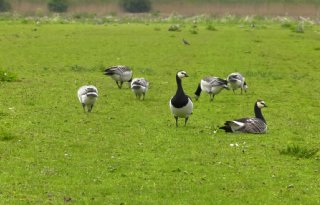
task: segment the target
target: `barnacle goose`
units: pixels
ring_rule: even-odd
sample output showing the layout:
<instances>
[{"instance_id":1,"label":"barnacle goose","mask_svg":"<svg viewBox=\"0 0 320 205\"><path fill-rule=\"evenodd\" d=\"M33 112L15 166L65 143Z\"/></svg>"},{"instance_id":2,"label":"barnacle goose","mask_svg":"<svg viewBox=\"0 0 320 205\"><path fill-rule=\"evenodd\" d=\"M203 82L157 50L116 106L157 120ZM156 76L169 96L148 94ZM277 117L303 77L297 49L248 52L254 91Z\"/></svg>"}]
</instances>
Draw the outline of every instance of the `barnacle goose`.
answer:
<instances>
[{"instance_id":1,"label":"barnacle goose","mask_svg":"<svg viewBox=\"0 0 320 205\"><path fill-rule=\"evenodd\" d=\"M98 96L98 91L96 87L92 85L86 85L79 88L77 94L78 94L78 98L83 107L84 111L86 111L85 108L86 106L89 113L90 112L91 112L95 102Z\"/></svg>"},{"instance_id":2,"label":"barnacle goose","mask_svg":"<svg viewBox=\"0 0 320 205\"><path fill-rule=\"evenodd\" d=\"M257 134L261 133L265 133L267 130L267 126L266 121L263 116L261 110L263 107L267 107L266 103L262 100L257 100L254 106L255 117L251 118L244 118L238 119L231 121L227 121L223 124L225 125L219 128L222 129L226 131L227 132L232 132L253 133Z\"/></svg>"},{"instance_id":3,"label":"barnacle goose","mask_svg":"<svg viewBox=\"0 0 320 205\"><path fill-rule=\"evenodd\" d=\"M198 100L202 91L204 91L210 95L210 100L213 101L215 95L219 94L224 88L229 90L228 83L226 80L216 77L206 77L202 79L198 85L197 89L195 93L195 99Z\"/></svg>"},{"instance_id":4,"label":"barnacle goose","mask_svg":"<svg viewBox=\"0 0 320 205\"><path fill-rule=\"evenodd\" d=\"M241 95L244 89L245 93L248 88L247 84L244 77L239 73L230 73L232 74L228 75L227 80L234 93L236 89L241 88Z\"/></svg>"},{"instance_id":5,"label":"barnacle goose","mask_svg":"<svg viewBox=\"0 0 320 205\"><path fill-rule=\"evenodd\" d=\"M176 125L178 128L178 118L185 118L185 127L187 123L189 117L192 112L193 108L193 104L191 98L184 93L182 86L181 79L185 77L188 77L187 73L184 71L178 71L176 75L177 90L175 95L170 99L169 104L171 111L174 116L174 117L176 120Z\"/></svg>"},{"instance_id":6,"label":"barnacle goose","mask_svg":"<svg viewBox=\"0 0 320 205\"><path fill-rule=\"evenodd\" d=\"M131 88L132 90L135 94L137 98L141 99L141 95L143 100L145 98L145 94L148 90L149 86L149 82L144 78L134 78L131 83Z\"/></svg>"},{"instance_id":7,"label":"barnacle goose","mask_svg":"<svg viewBox=\"0 0 320 205\"><path fill-rule=\"evenodd\" d=\"M112 66L106 69L105 68L104 74L110 76L111 76L112 79L115 80L118 87L120 89L122 88L122 84L125 82L127 82L131 83L132 79L132 75L133 75L132 71L129 67L121 65L117 65L119 66Z\"/></svg>"}]
</instances>

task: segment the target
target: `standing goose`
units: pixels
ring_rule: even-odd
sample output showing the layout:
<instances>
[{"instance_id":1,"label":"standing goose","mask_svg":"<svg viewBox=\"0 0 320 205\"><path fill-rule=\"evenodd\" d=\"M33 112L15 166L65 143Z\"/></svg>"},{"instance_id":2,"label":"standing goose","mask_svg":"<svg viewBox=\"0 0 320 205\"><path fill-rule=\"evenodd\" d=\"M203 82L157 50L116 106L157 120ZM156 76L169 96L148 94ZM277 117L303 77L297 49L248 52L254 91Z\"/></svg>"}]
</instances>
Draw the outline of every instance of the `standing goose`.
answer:
<instances>
[{"instance_id":1,"label":"standing goose","mask_svg":"<svg viewBox=\"0 0 320 205\"><path fill-rule=\"evenodd\" d=\"M241 88L241 95L244 89L245 93L248 88L247 84L244 77L239 73L230 73L232 74L228 75L227 80L231 87L234 93L236 89Z\"/></svg>"},{"instance_id":2,"label":"standing goose","mask_svg":"<svg viewBox=\"0 0 320 205\"><path fill-rule=\"evenodd\" d=\"M263 116L261 110L263 107L267 107L266 103L262 100L257 100L254 106L255 117L251 118L243 118L231 121L227 121L223 124L225 125L219 128L222 129L226 131L227 132L233 132L252 133L256 134L265 133L267 130L267 126L266 121Z\"/></svg>"},{"instance_id":3,"label":"standing goose","mask_svg":"<svg viewBox=\"0 0 320 205\"><path fill-rule=\"evenodd\" d=\"M228 85L227 86L228 82L226 80L216 77L206 77L202 79L201 80L195 93L195 99L198 100L202 91L204 91L210 95L210 100L213 101L215 95L219 94L224 88L229 90Z\"/></svg>"},{"instance_id":4,"label":"standing goose","mask_svg":"<svg viewBox=\"0 0 320 205\"><path fill-rule=\"evenodd\" d=\"M170 108L173 115L176 120L176 125L178 128L178 118L185 118L185 127L187 123L189 117L192 112L193 108L193 104L189 96L186 95L183 90L182 86L181 79L185 77L188 77L187 73L184 71L178 71L176 75L177 89L176 93L171 99L169 103Z\"/></svg>"},{"instance_id":5,"label":"standing goose","mask_svg":"<svg viewBox=\"0 0 320 205\"><path fill-rule=\"evenodd\" d=\"M85 107L87 107L88 112L91 112L95 102L98 96L98 91L96 87L92 85L86 85L79 88L77 94L78 94L78 98L83 107L84 111L86 111Z\"/></svg>"},{"instance_id":6,"label":"standing goose","mask_svg":"<svg viewBox=\"0 0 320 205\"><path fill-rule=\"evenodd\" d=\"M129 84L132 80L132 75L133 75L132 71L129 67L121 65L117 65L119 66L112 66L106 69L105 68L104 74L110 76L111 76L112 79L115 80L118 87L120 89L122 88L122 84L125 82L129 82Z\"/></svg>"},{"instance_id":7,"label":"standing goose","mask_svg":"<svg viewBox=\"0 0 320 205\"><path fill-rule=\"evenodd\" d=\"M145 97L145 93L148 91L149 86L149 82L146 79L142 78L134 78L131 83L131 88L132 90L135 94L137 98L141 99L141 95L142 97L143 101Z\"/></svg>"}]
</instances>

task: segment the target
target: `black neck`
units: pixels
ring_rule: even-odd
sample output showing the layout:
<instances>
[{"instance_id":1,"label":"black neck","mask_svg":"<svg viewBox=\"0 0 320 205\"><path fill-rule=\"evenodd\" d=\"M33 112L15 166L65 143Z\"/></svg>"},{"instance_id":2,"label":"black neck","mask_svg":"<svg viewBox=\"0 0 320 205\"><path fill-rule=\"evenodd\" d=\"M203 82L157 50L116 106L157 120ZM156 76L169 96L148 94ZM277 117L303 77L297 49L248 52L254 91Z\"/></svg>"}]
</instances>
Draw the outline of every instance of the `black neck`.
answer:
<instances>
[{"instance_id":1,"label":"black neck","mask_svg":"<svg viewBox=\"0 0 320 205\"><path fill-rule=\"evenodd\" d=\"M181 79L177 76L176 75L177 89L178 87L177 91L177 95L179 93L183 93L184 95L184 91L183 91Z\"/></svg>"},{"instance_id":2,"label":"black neck","mask_svg":"<svg viewBox=\"0 0 320 205\"><path fill-rule=\"evenodd\" d=\"M201 87L200 82L195 93L195 95L200 96L202 90Z\"/></svg>"},{"instance_id":3,"label":"black neck","mask_svg":"<svg viewBox=\"0 0 320 205\"><path fill-rule=\"evenodd\" d=\"M262 120L266 123L266 122L262 114L261 110L257 105L256 103L254 109L254 110L256 118L258 118Z\"/></svg>"}]
</instances>

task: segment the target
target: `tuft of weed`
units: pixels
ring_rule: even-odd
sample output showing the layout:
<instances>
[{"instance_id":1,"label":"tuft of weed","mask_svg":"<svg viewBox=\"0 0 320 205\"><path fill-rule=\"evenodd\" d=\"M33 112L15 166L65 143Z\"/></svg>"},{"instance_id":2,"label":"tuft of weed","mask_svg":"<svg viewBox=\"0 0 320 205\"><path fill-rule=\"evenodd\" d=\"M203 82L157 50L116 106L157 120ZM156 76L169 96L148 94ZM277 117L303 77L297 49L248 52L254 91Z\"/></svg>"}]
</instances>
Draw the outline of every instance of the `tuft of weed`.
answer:
<instances>
[{"instance_id":1,"label":"tuft of weed","mask_svg":"<svg viewBox=\"0 0 320 205\"><path fill-rule=\"evenodd\" d=\"M178 32L181 31L181 26L178 24L172 24L174 25L170 25L170 28L169 26L168 31L174 31Z\"/></svg>"},{"instance_id":2,"label":"tuft of weed","mask_svg":"<svg viewBox=\"0 0 320 205\"><path fill-rule=\"evenodd\" d=\"M302 147L298 145L294 144L290 144L292 145L287 145L287 148L280 150L280 154L286 155L290 155L299 158L310 158L316 154L319 150L319 148L312 148Z\"/></svg>"},{"instance_id":3,"label":"tuft of weed","mask_svg":"<svg viewBox=\"0 0 320 205\"><path fill-rule=\"evenodd\" d=\"M71 71L77 72L81 72L86 71L86 68L82 66L75 64L77 65L72 65L71 67Z\"/></svg>"},{"instance_id":4,"label":"tuft of weed","mask_svg":"<svg viewBox=\"0 0 320 205\"><path fill-rule=\"evenodd\" d=\"M18 78L16 74L6 70L0 70L0 82L13 82L18 81Z\"/></svg>"},{"instance_id":5,"label":"tuft of weed","mask_svg":"<svg viewBox=\"0 0 320 205\"><path fill-rule=\"evenodd\" d=\"M9 141L14 139L15 137L12 133L2 130L0 130L0 141Z\"/></svg>"},{"instance_id":6,"label":"tuft of weed","mask_svg":"<svg viewBox=\"0 0 320 205\"><path fill-rule=\"evenodd\" d=\"M193 34L198 34L198 33L197 29L192 28L191 30L190 28L190 33Z\"/></svg>"},{"instance_id":7,"label":"tuft of weed","mask_svg":"<svg viewBox=\"0 0 320 205\"><path fill-rule=\"evenodd\" d=\"M212 24L208 24L206 28L207 30L212 31L217 31L217 30Z\"/></svg>"}]
</instances>

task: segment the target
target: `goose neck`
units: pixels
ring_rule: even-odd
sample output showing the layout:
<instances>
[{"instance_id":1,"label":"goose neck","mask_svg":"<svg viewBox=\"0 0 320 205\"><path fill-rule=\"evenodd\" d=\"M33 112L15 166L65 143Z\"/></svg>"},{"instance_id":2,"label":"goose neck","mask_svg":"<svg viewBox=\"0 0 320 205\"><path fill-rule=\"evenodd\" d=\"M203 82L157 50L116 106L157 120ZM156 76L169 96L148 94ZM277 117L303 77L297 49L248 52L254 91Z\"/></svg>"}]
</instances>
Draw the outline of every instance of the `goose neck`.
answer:
<instances>
[{"instance_id":1,"label":"goose neck","mask_svg":"<svg viewBox=\"0 0 320 205\"><path fill-rule=\"evenodd\" d=\"M183 92L182 84L181 79L177 76L176 75L177 88L178 88L177 92L181 91L180 92L182 91Z\"/></svg>"},{"instance_id":2,"label":"goose neck","mask_svg":"<svg viewBox=\"0 0 320 205\"><path fill-rule=\"evenodd\" d=\"M256 105L258 104L255 104L254 110L256 118L258 118L262 120L266 123L266 122L262 114L262 113L261 109Z\"/></svg>"},{"instance_id":3,"label":"goose neck","mask_svg":"<svg viewBox=\"0 0 320 205\"><path fill-rule=\"evenodd\" d=\"M200 96L202 90L201 87L200 83L199 82L197 89L195 93L195 95Z\"/></svg>"}]
</instances>

